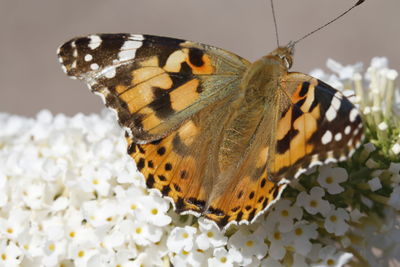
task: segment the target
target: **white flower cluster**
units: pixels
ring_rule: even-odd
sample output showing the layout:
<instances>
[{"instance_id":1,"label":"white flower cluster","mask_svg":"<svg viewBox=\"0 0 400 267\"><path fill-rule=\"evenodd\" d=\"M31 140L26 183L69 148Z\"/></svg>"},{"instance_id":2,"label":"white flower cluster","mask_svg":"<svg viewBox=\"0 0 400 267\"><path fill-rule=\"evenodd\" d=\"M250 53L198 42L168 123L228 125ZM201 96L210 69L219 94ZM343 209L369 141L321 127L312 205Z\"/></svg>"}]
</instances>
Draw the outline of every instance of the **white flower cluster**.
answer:
<instances>
[{"instance_id":1,"label":"white flower cluster","mask_svg":"<svg viewBox=\"0 0 400 267\"><path fill-rule=\"evenodd\" d=\"M208 221L190 216L179 216L172 209L168 201L147 191L142 175L138 172L132 159L127 155L124 134L111 112L104 112L100 115L66 117L63 113L55 116L45 109L32 119L0 113L0 201L0 266L120 266L167 266L171 263L175 266L342 266L354 257L346 249L355 246L347 234L353 229L349 225L358 225L365 214L356 208L345 208L332 200L335 196L346 193L343 186L350 179L347 170L332 164L322 166L307 173L315 178L315 183L307 189L299 183L292 183L293 190L301 192L278 201L271 210L252 224L233 227L224 232ZM390 198L390 204L400 211L400 165L393 163L390 168L391 178L396 187ZM339 83L360 70L358 65L345 68L331 62L341 74L332 78L339 88L345 89L344 83ZM380 174L387 173L382 171L366 184L371 193L380 189ZM364 147L367 154L373 152L370 144ZM326 75L319 70L320 77Z\"/></svg>"}]
</instances>

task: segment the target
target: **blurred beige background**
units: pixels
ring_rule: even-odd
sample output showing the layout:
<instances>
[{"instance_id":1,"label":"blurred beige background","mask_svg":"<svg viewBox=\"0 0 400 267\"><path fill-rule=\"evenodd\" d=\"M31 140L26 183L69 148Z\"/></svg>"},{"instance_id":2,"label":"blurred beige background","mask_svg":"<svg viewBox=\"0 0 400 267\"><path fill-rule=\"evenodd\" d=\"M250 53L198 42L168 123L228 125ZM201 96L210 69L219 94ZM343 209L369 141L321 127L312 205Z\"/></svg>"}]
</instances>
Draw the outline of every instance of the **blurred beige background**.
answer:
<instances>
[{"instance_id":1,"label":"blurred beige background","mask_svg":"<svg viewBox=\"0 0 400 267\"><path fill-rule=\"evenodd\" d=\"M73 37L90 33L119 32L144 33L183 38L210 44L227 49L251 60L255 60L273 50L276 44L270 7L268 0L114 0L71 0L67 1L55 0L0 0L0 112L4 112L32 116L45 107L55 113L63 112L69 114L99 112L103 107L100 98L92 95L83 83L67 78L61 70L56 57L56 48L65 41ZM392 67L400 71L400 0L367 0L364 4L339 21L297 45L294 65L292 70L307 72L316 67L324 67L327 58L331 57L345 64L353 64L362 60L367 66L373 56L388 56ZM332 18L353 4L357 0L276 0L275 4L282 45L296 39Z\"/></svg>"}]
</instances>

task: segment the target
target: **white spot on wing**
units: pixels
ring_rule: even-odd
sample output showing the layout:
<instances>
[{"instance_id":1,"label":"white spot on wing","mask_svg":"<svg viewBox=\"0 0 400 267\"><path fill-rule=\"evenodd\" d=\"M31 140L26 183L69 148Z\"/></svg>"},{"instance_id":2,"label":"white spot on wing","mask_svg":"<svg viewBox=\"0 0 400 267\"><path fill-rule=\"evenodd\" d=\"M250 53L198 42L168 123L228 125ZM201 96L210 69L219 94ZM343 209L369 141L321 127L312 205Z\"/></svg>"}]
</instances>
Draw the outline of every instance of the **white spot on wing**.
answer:
<instances>
[{"instance_id":1,"label":"white spot on wing","mask_svg":"<svg viewBox=\"0 0 400 267\"><path fill-rule=\"evenodd\" d=\"M95 63L94 63L90 65L90 67L92 70L96 70L99 69L99 65Z\"/></svg>"},{"instance_id":2,"label":"white spot on wing","mask_svg":"<svg viewBox=\"0 0 400 267\"><path fill-rule=\"evenodd\" d=\"M342 134L341 133L337 133L334 138L336 141L340 141L342 138Z\"/></svg>"},{"instance_id":3,"label":"white spot on wing","mask_svg":"<svg viewBox=\"0 0 400 267\"><path fill-rule=\"evenodd\" d=\"M332 133L328 130L327 130L324 135L323 135L321 139L322 143L323 144L327 144L332 141Z\"/></svg>"},{"instance_id":4,"label":"white spot on wing","mask_svg":"<svg viewBox=\"0 0 400 267\"><path fill-rule=\"evenodd\" d=\"M111 78L115 77L116 73L116 68L114 67L110 68L109 68L105 74L104 74L106 78Z\"/></svg>"},{"instance_id":5,"label":"white spot on wing","mask_svg":"<svg viewBox=\"0 0 400 267\"><path fill-rule=\"evenodd\" d=\"M88 45L89 48L93 50L100 46L102 41L101 38L97 35L93 35L89 36L90 41Z\"/></svg>"},{"instance_id":6,"label":"white spot on wing","mask_svg":"<svg viewBox=\"0 0 400 267\"><path fill-rule=\"evenodd\" d=\"M334 97L332 98L331 107L332 105L335 110L339 110L341 103L340 99L339 99L336 97ZM336 94L334 95L336 96Z\"/></svg>"},{"instance_id":7,"label":"white spot on wing","mask_svg":"<svg viewBox=\"0 0 400 267\"><path fill-rule=\"evenodd\" d=\"M349 118L351 122L354 122L358 114L358 111L354 108L350 111Z\"/></svg>"},{"instance_id":8,"label":"white spot on wing","mask_svg":"<svg viewBox=\"0 0 400 267\"><path fill-rule=\"evenodd\" d=\"M123 45L121 48L121 50L118 55L118 59L121 61L123 61L130 60L135 58L136 50L142 46L142 42L141 41L131 40L127 40Z\"/></svg>"},{"instance_id":9,"label":"white spot on wing","mask_svg":"<svg viewBox=\"0 0 400 267\"><path fill-rule=\"evenodd\" d=\"M334 109L332 105L331 105L327 111L325 115L325 116L329 122L330 121L331 121L335 119L337 114L336 110Z\"/></svg>"},{"instance_id":10,"label":"white spot on wing","mask_svg":"<svg viewBox=\"0 0 400 267\"><path fill-rule=\"evenodd\" d=\"M144 36L143 35L133 34L131 35L130 35L132 39L139 41L143 41L144 40Z\"/></svg>"},{"instance_id":11,"label":"white spot on wing","mask_svg":"<svg viewBox=\"0 0 400 267\"><path fill-rule=\"evenodd\" d=\"M63 65L61 65L62 70L66 73L67 73L67 68Z\"/></svg>"},{"instance_id":12,"label":"white spot on wing","mask_svg":"<svg viewBox=\"0 0 400 267\"><path fill-rule=\"evenodd\" d=\"M84 58L85 61L88 62L92 60L93 58L94 57L90 54L86 54Z\"/></svg>"},{"instance_id":13,"label":"white spot on wing","mask_svg":"<svg viewBox=\"0 0 400 267\"><path fill-rule=\"evenodd\" d=\"M351 132L351 125L350 127L349 125L345 127L344 133L347 135Z\"/></svg>"}]
</instances>

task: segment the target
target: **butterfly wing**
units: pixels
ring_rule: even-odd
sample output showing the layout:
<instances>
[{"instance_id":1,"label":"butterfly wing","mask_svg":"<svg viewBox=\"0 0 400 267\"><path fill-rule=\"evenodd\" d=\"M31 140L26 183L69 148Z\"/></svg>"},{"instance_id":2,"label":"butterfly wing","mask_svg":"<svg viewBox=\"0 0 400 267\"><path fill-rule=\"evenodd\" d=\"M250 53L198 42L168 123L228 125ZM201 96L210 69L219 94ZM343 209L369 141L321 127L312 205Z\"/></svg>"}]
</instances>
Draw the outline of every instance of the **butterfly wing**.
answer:
<instances>
[{"instance_id":1,"label":"butterfly wing","mask_svg":"<svg viewBox=\"0 0 400 267\"><path fill-rule=\"evenodd\" d=\"M275 149L274 153L269 153L269 146L273 147L266 137L270 135L273 120L269 119L261 128L267 131L254 134L256 144L249 155L243 154L244 161L230 179L223 193L217 198L211 199L205 216L215 221L222 227L233 221L244 223L252 222L272 204L278 200L287 183L314 165L332 161L343 160L347 157L361 144L363 133L361 118L357 110L351 102L338 91L320 80L301 73L288 73L282 77L277 94L282 96L279 90L285 92L277 103L285 107L279 114L279 118L277 122ZM288 106L284 98L289 98Z\"/></svg>"},{"instance_id":2,"label":"butterfly wing","mask_svg":"<svg viewBox=\"0 0 400 267\"><path fill-rule=\"evenodd\" d=\"M343 94L322 81L301 73L292 72L287 74L283 79L282 86L291 97L292 106L281 115L278 127L276 152L274 162L270 167L272 174L275 179L297 177L306 170L303 167L326 162L342 160L349 156L361 143L363 136L363 127L360 115L355 107Z\"/></svg>"},{"instance_id":3,"label":"butterfly wing","mask_svg":"<svg viewBox=\"0 0 400 267\"><path fill-rule=\"evenodd\" d=\"M232 94L234 90L238 88L241 76L249 63L245 60L227 51L210 46L177 39L146 35L116 34L99 34L70 40L60 47L58 52L59 58L65 72L70 76L84 80L94 92L104 97L106 105L117 111L120 124L127 129L134 142L147 143L164 137L177 128L185 121L203 108Z\"/></svg>"},{"instance_id":4,"label":"butterfly wing","mask_svg":"<svg viewBox=\"0 0 400 267\"><path fill-rule=\"evenodd\" d=\"M237 106L233 108L233 103L240 98L240 82L249 62L227 51L210 46L176 39L145 35L115 34L102 34L72 39L60 47L58 54L64 70L68 75L85 81L93 92L103 96L106 105L117 111L120 124L127 129L128 153L135 159L138 169L144 174L147 186L172 199L176 210L180 212L190 212L210 214L209 218L214 219L213 214L219 214L219 206L210 206L208 202L211 193L222 186L229 178L220 176L219 155L221 148L221 139ZM221 225L227 224L226 219Z\"/></svg>"}]
</instances>

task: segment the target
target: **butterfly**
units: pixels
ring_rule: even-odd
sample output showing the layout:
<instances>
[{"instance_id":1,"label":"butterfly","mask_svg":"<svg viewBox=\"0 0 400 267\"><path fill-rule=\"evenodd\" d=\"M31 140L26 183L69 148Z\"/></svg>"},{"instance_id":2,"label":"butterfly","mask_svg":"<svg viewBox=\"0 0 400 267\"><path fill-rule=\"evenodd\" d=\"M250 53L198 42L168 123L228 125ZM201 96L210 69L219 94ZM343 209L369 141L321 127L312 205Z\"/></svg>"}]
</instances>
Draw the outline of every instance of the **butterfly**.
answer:
<instances>
[{"instance_id":1,"label":"butterfly","mask_svg":"<svg viewBox=\"0 0 400 267\"><path fill-rule=\"evenodd\" d=\"M144 175L147 187L172 200L173 206L178 213L201 215L215 222L222 228L232 223L250 223L277 201L286 185L311 166L329 161L343 160L360 145L363 135L363 127L359 113L353 104L341 93L322 81L302 73L288 71L292 64L293 46L280 47L253 63L228 51L212 46L178 39L147 35L121 34L98 34L73 39L62 45L57 52L64 71L70 76L85 81L93 92L102 96L106 106L116 111L119 123L125 129L128 146L127 152L136 162L138 170Z\"/></svg>"}]
</instances>

